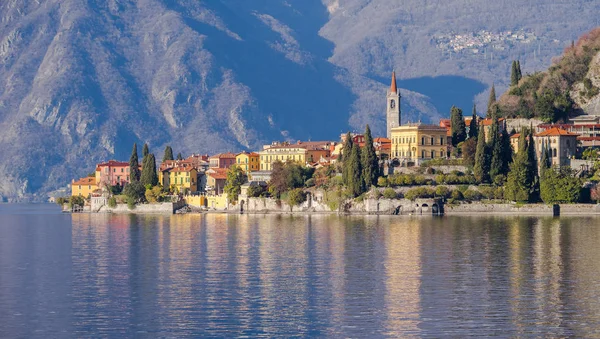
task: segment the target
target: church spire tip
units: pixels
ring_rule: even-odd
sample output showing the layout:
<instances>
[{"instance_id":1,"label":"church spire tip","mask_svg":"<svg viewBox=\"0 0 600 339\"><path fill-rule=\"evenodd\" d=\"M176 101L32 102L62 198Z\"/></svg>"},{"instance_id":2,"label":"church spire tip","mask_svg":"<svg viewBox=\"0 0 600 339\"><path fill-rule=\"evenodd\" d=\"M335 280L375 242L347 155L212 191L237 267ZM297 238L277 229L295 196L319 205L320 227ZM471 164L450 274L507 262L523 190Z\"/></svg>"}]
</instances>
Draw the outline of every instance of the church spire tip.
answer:
<instances>
[{"instance_id":1,"label":"church spire tip","mask_svg":"<svg viewBox=\"0 0 600 339\"><path fill-rule=\"evenodd\" d=\"M397 93L397 89L396 80L395 70L393 70L392 75L392 79L390 88L390 92L393 93Z\"/></svg>"}]
</instances>

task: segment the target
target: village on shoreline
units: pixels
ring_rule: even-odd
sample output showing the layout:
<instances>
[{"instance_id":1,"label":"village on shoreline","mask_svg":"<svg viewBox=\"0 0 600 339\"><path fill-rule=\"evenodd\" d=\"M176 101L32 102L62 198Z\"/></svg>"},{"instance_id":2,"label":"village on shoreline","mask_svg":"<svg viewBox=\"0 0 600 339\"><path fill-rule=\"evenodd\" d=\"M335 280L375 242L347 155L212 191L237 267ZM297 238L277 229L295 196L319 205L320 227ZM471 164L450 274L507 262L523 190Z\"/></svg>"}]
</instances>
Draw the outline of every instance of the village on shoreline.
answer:
<instances>
[{"instance_id":1,"label":"village on shoreline","mask_svg":"<svg viewBox=\"0 0 600 339\"><path fill-rule=\"evenodd\" d=\"M401 96L393 73L386 100L387 136L373 138L368 124L364 134L345 133L336 141L320 141L274 142L257 151L208 155L174 156L171 147L167 146L158 168L155 155L144 145L141 164L135 143L129 162L112 160L97 164L94 172L71 183L71 197L55 198L65 211L145 213L206 212L290 213L406 214L480 213L557 214L557 208L575 213L596 214L600 190L596 186L599 155L595 147L600 140L600 116L578 116L560 124L552 124L536 119L510 119L501 116L492 86L486 117L480 117L474 106L472 116L464 116L461 109L452 106L450 119L442 119L438 124L402 123L400 104ZM557 204L571 204L561 208Z\"/></svg>"}]
</instances>

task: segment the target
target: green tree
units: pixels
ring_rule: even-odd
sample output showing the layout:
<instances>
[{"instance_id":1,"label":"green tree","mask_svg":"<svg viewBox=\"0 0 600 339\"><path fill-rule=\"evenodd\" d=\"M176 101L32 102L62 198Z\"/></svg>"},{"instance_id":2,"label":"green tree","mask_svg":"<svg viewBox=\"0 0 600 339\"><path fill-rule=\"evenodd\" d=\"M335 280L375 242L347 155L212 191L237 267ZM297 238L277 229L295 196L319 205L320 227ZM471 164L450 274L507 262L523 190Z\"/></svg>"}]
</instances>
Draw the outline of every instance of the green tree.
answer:
<instances>
[{"instance_id":1,"label":"green tree","mask_svg":"<svg viewBox=\"0 0 600 339\"><path fill-rule=\"evenodd\" d=\"M521 69L520 62L518 59L516 62L516 66L517 74L518 78L517 83L522 79L522 74Z\"/></svg>"},{"instance_id":2,"label":"green tree","mask_svg":"<svg viewBox=\"0 0 600 339\"><path fill-rule=\"evenodd\" d=\"M306 168L300 164L295 162L289 162L283 163L280 161L274 161L271 174L271 179L269 182L269 191L276 199L280 199L282 194L292 189L304 187L306 181L313 177L314 171L313 169Z\"/></svg>"},{"instance_id":3,"label":"green tree","mask_svg":"<svg viewBox=\"0 0 600 339\"><path fill-rule=\"evenodd\" d=\"M180 153L178 153L177 158L177 160L183 160L182 154Z\"/></svg>"},{"instance_id":4,"label":"green tree","mask_svg":"<svg viewBox=\"0 0 600 339\"><path fill-rule=\"evenodd\" d=\"M535 142L533 136L533 128L530 127L528 137L529 139L527 145L527 164L528 162L527 171L527 180L529 184L530 190L530 194L529 201L539 201L539 189L540 191L539 182L538 167L535 150Z\"/></svg>"},{"instance_id":5,"label":"green tree","mask_svg":"<svg viewBox=\"0 0 600 339\"><path fill-rule=\"evenodd\" d=\"M545 146L543 146L541 154L540 167L540 181L544 175L545 171L551 168L551 161L549 153L549 149Z\"/></svg>"},{"instance_id":6,"label":"green tree","mask_svg":"<svg viewBox=\"0 0 600 339\"><path fill-rule=\"evenodd\" d=\"M343 165L342 170L342 180L344 184L344 185L349 186L347 166L346 167L345 159L349 159L352 152L353 144L352 137L349 131L346 135L344 143L341 154L340 155L340 162L341 160Z\"/></svg>"},{"instance_id":7,"label":"green tree","mask_svg":"<svg viewBox=\"0 0 600 339\"><path fill-rule=\"evenodd\" d=\"M525 129L523 129L519 138L519 149L515 158L510 167L505 188L505 199L518 202L528 202L530 198L530 190L531 184L528 180L528 158L527 151L528 147L527 138L527 133Z\"/></svg>"},{"instance_id":8,"label":"green tree","mask_svg":"<svg viewBox=\"0 0 600 339\"><path fill-rule=\"evenodd\" d=\"M149 150L148 145L146 142L143 147L143 152L142 150L143 159L141 160L144 160L147 156L149 154Z\"/></svg>"},{"instance_id":9,"label":"green tree","mask_svg":"<svg viewBox=\"0 0 600 339\"><path fill-rule=\"evenodd\" d=\"M466 141L462 143L462 155L463 165L468 166L474 166L477 147L478 142L476 137L472 138L470 138L466 140Z\"/></svg>"},{"instance_id":10,"label":"green tree","mask_svg":"<svg viewBox=\"0 0 600 339\"><path fill-rule=\"evenodd\" d=\"M559 169L552 168L545 169L540 180L540 195L543 202L548 204L559 203L574 203L579 201L581 196L582 188L581 180L573 175L573 171L567 167Z\"/></svg>"},{"instance_id":11,"label":"green tree","mask_svg":"<svg viewBox=\"0 0 600 339\"><path fill-rule=\"evenodd\" d=\"M344 166L346 167L348 179L348 184L347 186L351 193L354 197L358 196L364 192L364 187L361 173L362 173L360 157L360 146L356 145L352 147L352 151L349 159L344 162Z\"/></svg>"},{"instance_id":12,"label":"green tree","mask_svg":"<svg viewBox=\"0 0 600 339\"><path fill-rule=\"evenodd\" d=\"M364 182L363 187L368 188L376 184L379 176L379 165L375 149L373 144L373 140L370 129L369 125L367 123L364 138L365 136L365 145L361 152L362 177Z\"/></svg>"},{"instance_id":13,"label":"green tree","mask_svg":"<svg viewBox=\"0 0 600 339\"><path fill-rule=\"evenodd\" d=\"M512 146L510 142L510 136L506 130L506 128L503 128L501 134L500 141L501 145L502 161L502 166L499 174L506 176L509 171L510 162L511 164L513 157L513 150Z\"/></svg>"},{"instance_id":14,"label":"green tree","mask_svg":"<svg viewBox=\"0 0 600 339\"><path fill-rule=\"evenodd\" d=\"M171 147L172 146L167 145L164 152L164 155L162 160L163 162L169 160L174 160L173 151Z\"/></svg>"},{"instance_id":15,"label":"green tree","mask_svg":"<svg viewBox=\"0 0 600 339\"><path fill-rule=\"evenodd\" d=\"M292 211L294 206L298 206L306 201L307 197L307 193L302 189L301 188L297 188L289 191L287 197L287 202L290 207L290 211Z\"/></svg>"},{"instance_id":16,"label":"green tree","mask_svg":"<svg viewBox=\"0 0 600 339\"><path fill-rule=\"evenodd\" d=\"M156 160L154 154L150 153L144 159L140 181L144 186L150 185L152 187L158 185L158 178L156 168Z\"/></svg>"},{"instance_id":17,"label":"green tree","mask_svg":"<svg viewBox=\"0 0 600 339\"><path fill-rule=\"evenodd\" d=\"M472 118L470 122L468 136L469 139L473 138L477 138L478 134L478 117L476 111L476 106L474 103L472 113Z\"/></svg>"},{"instance_id":18,"label":"green tree","mask_svg":"<svg viewBox=\"0 0 600 339\"><path fill-rule=\"evenodd\" d=\"M519 77L517 69L517 62L515 61L512 62L511 75L511 86L516 86L518 85Z\"/></svg>"},{"instance_id":19,"label":"green tree","mask_svg":"<svg viewBox=\"0 0 600 339\"><path fill-rule=\"evenodd\" d=\"M227 174L226 183L224 189L225 193L227 193L229 200L235 203L238 201L239 194L241 193L241 186L247 182L247 177L243 170L238 165L234 165L229 168Z\"/></svg>"},{"instance_id":20,"label":"green tree","mask_svg":"<svg viewBox=\"0 0 600 339\"><path fill-rule=\"evenodd\" d=\"M493 182L496 176L502 174L503 166L504 168L503 159L502 144L499 137L498 132L498 122L495 118L491 130L490 145L488 146L492 153L491 155L490 168L490 180Z\"/></svg>"},{"instance_id":21,"label":"green tree","mask_svg":"<svg viewBox=\"0 0 600 339\"><path fill-rule=\"evenodd\" d=\"M490 159L487 148L485 140L485 129L482 129L479 134L478 138L476 151L475 158L475 162L473 172L475 177L479 183L487 182L489 179L489 173Z\"/></svg>"},{"instance_id":22,"label":"green tree","mask_svg":"<svg viewBox=\"0 0 600 339\"><path fill-rule=\"evenodd\" d=\"M456 147L460 143L466 140L467 135L466 134L466 128L463 116L461 109L455 106L452 106L450 114L451 122L451 126L452 144Z\"/></svg>"},{"instance_id":23,"label":"green tree","mask_svg":"<svg viewBox=\"0 0 600 339\"><path fill-rule=\"evenodd\" d=\"M491 110L492 106L496 103L496 96L495 85L493 84L489 94L487 110L487 116L489 117L491 114Z\"/></svg>"},{"instance_id":24,"label":"green tree","mask_svg":"<svg viewBox=\"0 0 600 339\"><path fill-rule=\"evenodd\" d=\"M137 149L137 145L138 144L134 143L131 156L130 157L129 163L130 171L130 182L135 182L140 180L140 174L138 156Z\"/></svg>"},{"instance_id":25,"label":"green tree","mask_svg":"<svg viewBox=\"0 0 600 339\"><path fill-rule=\"evenodd\" d=\"M145 187L140 181L136 181L129 184L125 186L123 190L123 194L128 198L135 203L143 201L145 197L146 188Z\"/></svg>"}]
</instances>

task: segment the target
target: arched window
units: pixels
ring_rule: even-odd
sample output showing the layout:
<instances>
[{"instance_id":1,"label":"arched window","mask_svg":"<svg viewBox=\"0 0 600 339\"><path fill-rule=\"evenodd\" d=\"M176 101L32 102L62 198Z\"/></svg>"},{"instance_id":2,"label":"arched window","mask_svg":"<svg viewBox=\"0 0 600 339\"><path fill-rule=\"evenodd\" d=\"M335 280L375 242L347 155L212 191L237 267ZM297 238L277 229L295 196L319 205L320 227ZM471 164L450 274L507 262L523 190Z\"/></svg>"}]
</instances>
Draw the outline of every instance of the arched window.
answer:
<instances>
[{"instance_id":1,"label":"arched window","mask_svg":"<svg viewBox=\"0 0 600 339\"><path fill-rule=\"evenodd\" d=\"M431 140L431 145L434 145L434 138L433 137L429 138L431 139L430 142Z\"/></svg>"},{"instance_id":2,"label":"arched window","mask_svg":"<svg viewBox=\"0 0 600 339\"><path fill-rule=\"evenodd\" d=\"M557 151L555 147L553 150L553 157L556 157L557 155Z\"/></svg>"},{"instance_id":3,"label":"arched window","mask_svg":"<svg viewBox=\"0 0 600 339\"><path fill-rule=\"evenodd\" d=\"M421 145L425 145L425 139L423 136L421 139Z\"/></svg>"}]
</instances>

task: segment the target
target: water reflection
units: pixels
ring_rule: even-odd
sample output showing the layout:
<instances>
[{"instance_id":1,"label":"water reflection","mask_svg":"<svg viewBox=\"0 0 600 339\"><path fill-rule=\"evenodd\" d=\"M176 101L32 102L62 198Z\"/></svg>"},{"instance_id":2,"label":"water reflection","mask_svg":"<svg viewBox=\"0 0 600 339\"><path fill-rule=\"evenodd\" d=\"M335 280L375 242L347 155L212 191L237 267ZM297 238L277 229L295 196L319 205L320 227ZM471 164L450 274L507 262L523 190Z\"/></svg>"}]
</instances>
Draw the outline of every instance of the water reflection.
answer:
<instances>
[{"instance_id":1,"label":"water reflection","mask_svg":"<svg viewBox=\"0 0 600 339\"><path fill-rule=\"evenodd\" d=\"M600 334L599 230L600 219L588 218L559 219L545 218L459 217L438 218L302 216L177 215L173 216L98 215L79 214L71 216L9 216L10 223L0 224L0 329L9 337L62 336L67 333L79 337L95 334L115 336L159 336L268 337L277 336L392 337L487 336L498 335L514 337L594 337Z\"/></svg>"}]
</instances>

